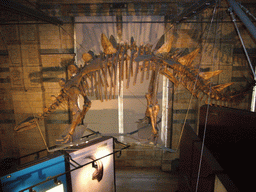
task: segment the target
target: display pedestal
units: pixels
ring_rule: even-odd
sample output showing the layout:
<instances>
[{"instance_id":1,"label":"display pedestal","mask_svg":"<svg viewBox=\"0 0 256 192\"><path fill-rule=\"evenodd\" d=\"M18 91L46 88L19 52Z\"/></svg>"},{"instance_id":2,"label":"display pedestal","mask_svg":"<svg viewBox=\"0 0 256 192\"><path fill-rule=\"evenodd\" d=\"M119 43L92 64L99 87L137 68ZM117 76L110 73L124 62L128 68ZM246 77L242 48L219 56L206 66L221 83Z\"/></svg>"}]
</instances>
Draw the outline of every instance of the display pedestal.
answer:
<instances>
[{"instance_id":1,"label":"display pedestal","mask_svg":"<svg viewBox=\"0 0 256 192\"><path fill-rule=\"evenodd\" d=\"M114 151L114 142L121 143L112 138L114 137L100 137L96 134L90 134L95 137L90 139L90 135L83 137L72 144L66 144L63 146L55 147L54 153L49 153L49 155L34 161L21 165L17 165L16 169L8 170L4 174L0 175L0 191L9 192L18 191L16 192L31 191L33 190L38 191L53 191L56 189L67 192L72 190L72 192L89 191L96 191L94 192L103 191L115 191L114 154L130 146L120 143L124 146L121 150ZM60 151L61 148L66 149ZM30 154L35 155L36 153Z\"/></svg>"},{"instance_id":2,"label":"display pedestal","mask_svg":"<svg viewBox=\"0 0 256 192\"><path fill-rule=\"evenodd\" d=\"M76 192L87 191L93 192L104 191L109 191L107 192L115 191L115 183L114 160L114 155L106 156L109 154L113 154L113 147L114 143L113 138L106 137L102 137L102 138L92 141L91 144L85 147L81 146L81 148L74 151L68 151L70 164L69 169L71 170L75 168L80 165L83 165L89 163L91 164L85 166L80 169L70 172L71 180L72 192ZM91 163L93 159L96 162Z\"/></svg>"}]
</instances>

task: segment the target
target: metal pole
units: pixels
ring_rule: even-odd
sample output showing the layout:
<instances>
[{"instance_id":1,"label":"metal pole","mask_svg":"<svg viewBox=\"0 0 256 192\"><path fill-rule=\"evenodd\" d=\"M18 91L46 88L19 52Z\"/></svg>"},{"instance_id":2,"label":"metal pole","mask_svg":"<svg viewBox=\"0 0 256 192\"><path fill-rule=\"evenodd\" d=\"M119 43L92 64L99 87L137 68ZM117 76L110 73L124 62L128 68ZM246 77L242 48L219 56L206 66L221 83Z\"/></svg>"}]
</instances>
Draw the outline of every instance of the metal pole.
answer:
<instances>
[{"instance_id":1,"label":"metal pole","mask_svg":"<svg viewBox=\"0 0 256 192\"><path fill-rule=\"evenodd\" d=\"M240 19L244 24L255 39L256 39L256 29L255 25L254 25L243 11L238 4L238 3L233 0L228 0L229 3L232 8Z\"/></svg>"},{"instance_id":2,"label":"metal pole","mask_svg":"<svg viewBox=\"0 0 256 192\"><path fill-rule=\"evenodd\" d=\"M253 74L254 80L256 80L256 77L254 69L247 51L242 38L236 23L236 20L233 13L231 8L229 9L230 13L230 14L232 18L232 20L234 23L235 28L237 32L243 48L249 64L251 70ZM254 112L255 110L255 101L256 97L255 99L256 91L255 93L256 89L254 85L252 96L251 105L251 111Z\"/></svg>"}]
</instances>

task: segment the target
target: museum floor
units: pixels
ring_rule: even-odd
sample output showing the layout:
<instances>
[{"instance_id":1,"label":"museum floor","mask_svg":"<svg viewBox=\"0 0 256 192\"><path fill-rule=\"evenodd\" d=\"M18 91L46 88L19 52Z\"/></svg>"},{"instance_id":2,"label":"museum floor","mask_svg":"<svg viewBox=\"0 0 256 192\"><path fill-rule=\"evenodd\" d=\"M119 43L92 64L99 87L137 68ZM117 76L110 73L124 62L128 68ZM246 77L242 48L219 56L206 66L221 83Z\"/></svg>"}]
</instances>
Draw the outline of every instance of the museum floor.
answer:
<instances>
[{"instance_id":1,"label":"museum floor","mask_svg":"<svg viewBox=\"0 0 256 192\"><path fill-rule=\"evenodd\" d=\"M174 192L178 190L178 175L167 172L164 172L159 169L145 168L120 168L116 169L116 191L119 192L139 192L137 191L146 192L152 191L165 192Z\"/></svg>"}]
</instances>

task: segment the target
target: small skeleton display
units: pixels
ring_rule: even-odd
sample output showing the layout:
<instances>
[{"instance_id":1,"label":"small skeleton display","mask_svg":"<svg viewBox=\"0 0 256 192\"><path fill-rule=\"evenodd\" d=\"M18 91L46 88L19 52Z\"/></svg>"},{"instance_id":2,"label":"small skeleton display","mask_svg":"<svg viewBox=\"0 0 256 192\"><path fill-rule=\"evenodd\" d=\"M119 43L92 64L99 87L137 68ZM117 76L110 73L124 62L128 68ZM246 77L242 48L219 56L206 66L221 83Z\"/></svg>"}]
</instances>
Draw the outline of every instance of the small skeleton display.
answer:
<instances>
[{"instance_id":1,"label":"small skeleton display","mask_svg":"<svg viewBox=\"0 0 256 192\"><path fill-rule=\"evenodd\" d=\"M159 75L165 75L176 87L180 84L184 86L194 96L201 100L204 98L208 102L208 97L212 100L218 101L220 105L232 102L239 102L253 86L250 82L243 90L233 92L225 89L234 83L229 83L213 86L210 80L211 78L220 74L221 70L210 72L200 72L198 68L194 67L192 63L195 58L201 50L197 49L182 57L176 54L170 53L173 37L172 37L157 50L152 50L152 45L143 45L137 46L132 37L130 45L126 43L122 44L117 43L112 35L109 40L103 33L100 40L104 51L98 57L89 52L82 55L86 64L79 69L75 64L69 65L68 69L72 73L72 77L66 81L62 79L60 81L61 90L54 103L49 107L44 109L43 113L34 118L28 118L15 127L15 131L19 132L35 128L38 120L43 119L58 108L60 104L68 100L73 104L72 111L73 118L69 133L62 141L67 142L71 140L76 127L84 118L91 106L91 102L87 96L95 96L102 101L115 98L118 81L122 81L126 78L126 88L129 88L132 76L133 78L133 84L136 84L139 72L141 84L145 78L150 80L148 91L146 95L147 105L144 121L151 123L152 129L152 136L156 139L158 134L157 123L157 117L160 108L157 100L157 96ZM83 107L79 107L78 100L82 95L84 102Z\"/></svg>"}]
</instances>

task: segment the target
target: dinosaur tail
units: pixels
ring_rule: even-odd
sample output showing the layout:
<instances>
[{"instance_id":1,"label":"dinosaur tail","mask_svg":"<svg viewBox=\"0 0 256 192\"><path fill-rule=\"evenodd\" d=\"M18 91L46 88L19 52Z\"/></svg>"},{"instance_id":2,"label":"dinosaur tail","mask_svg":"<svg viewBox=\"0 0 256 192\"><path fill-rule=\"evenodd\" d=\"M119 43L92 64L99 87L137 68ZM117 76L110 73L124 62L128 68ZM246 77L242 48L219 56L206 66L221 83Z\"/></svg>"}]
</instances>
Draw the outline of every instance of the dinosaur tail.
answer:
<instances>
[{"instance_id":1,"label":"dinosaur tail","mask_svg":"<svg viewBox=\"0 0 256 192\"><path fill-rule=\"evenodd\" d=\"M231 104L238 104L242 102L242 101L246 96L246 95L250 94L255 84L255 83L254 79L253 81L247 81L246 86L238 90L225 90L226 87L228 87L234 83L228 83L220 85L213 86L206 91L204 91L204 94L208 96L207 97L205 101L207 104L209 101L209 96L210 98L210 104L212 104L214 102L219 105L221 106L225 106Z\"/></svg>"},{"instance_id":2,"label":"dinosaur tail","mask_svg":"<svg viewBox=\"0 0 256 192\"><path fill-rule=\"evenodd\" d=\"M190 66L183 65L179 63L166 60L164 62L168 67L173 69L177 75L174 76L166 69L164 75L168 77L174 84L181 84L194 96L201 100L205 100L206 103L210 102L211 105L213 101L214 102L222 106L233 103L238 105L245 97L245 96L249 94L256 82L251 77L250 80L245 78L247 82L244 88L238 90L234 90L230 91L231 90L226 88L234 84L233 82L212 86L210 79L215 76L219 75L223 70L218 70L210 72L199 72L198 69L193 68Z\"/></svg>"},{"instance_id":3,"label":"dinosaur tail","mask_svg":"<svg viewBox=\"0 0 256 192\"><path fill-rule=\"evenodd\" d=\"M234 91L232 94L228 95L231 101L231 102L235 103L239 103L243 100L246 95L250 94L253 89L253 86L254 88L256 82L254 81L256 80L251 80L253 81L248 82L250 81L247 81L246 86L244 88L237 91Z\"/></svg>"},{"instance_id":4,"label":"dinosaur tail","mask_svg":"<svg viewBox=\"0 0 256 192\"><path fill-rule=\"evenodd\" d=\"M56 110L56 108L60 106L61 103L66 100L67 96L64 92L61 92L61 94L57 96L54 103L52 103L50 107L44 109L42 114L40 114L36 116L31 116L26 119L18 124L14 129L17 132L21 132L36 128L38 125L39 120L44 118L48 116L51 113Z\"/></svg>"}]
</instances>

